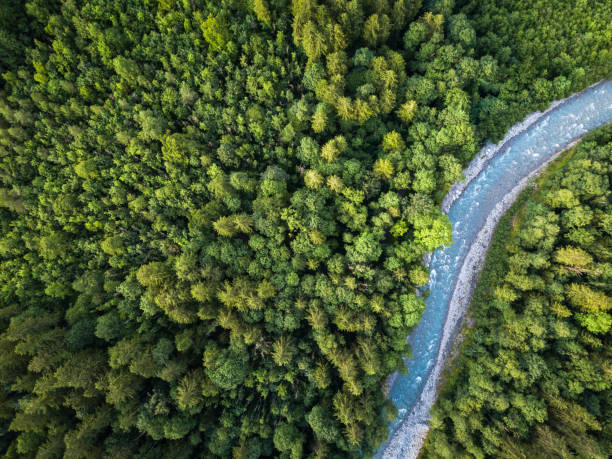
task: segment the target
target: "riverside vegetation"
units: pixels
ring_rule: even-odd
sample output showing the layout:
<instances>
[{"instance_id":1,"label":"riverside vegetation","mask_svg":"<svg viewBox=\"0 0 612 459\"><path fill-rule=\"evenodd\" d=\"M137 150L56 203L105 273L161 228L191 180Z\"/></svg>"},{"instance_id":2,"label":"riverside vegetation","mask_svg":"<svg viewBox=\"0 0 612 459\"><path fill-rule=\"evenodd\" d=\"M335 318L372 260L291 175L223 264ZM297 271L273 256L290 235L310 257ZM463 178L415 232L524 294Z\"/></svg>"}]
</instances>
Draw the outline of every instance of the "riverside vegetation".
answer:
<instances>
[{"instance_id":1,"label":"riverside vegetation","mask_svg":"<svg viewBox=\"0 0 612 459\"><path fill-rule=\"evenodd\" d=\"M471 324L467 331L468 337L447 383L431 413L431 431L423 456L428 457L576 457L605 458L612 447L611 414L612 376L610 372L612 315L612 203L610 185L612 170L612 123L587 135L578 145L550 167L531 189L527 189L504 218L497 230L470 309Z\"/></svg>"},{"instance_id":2,"label":"riverside vegetation","mask_svg":"<svg viewBox=\"0 0 612 459\"><path fill-rule=\"evenodd\" d=\"M356 457L370 455L385 438L394 408L381 391L388 374L403 368L407 334L418 321L425 302L413 292L429 276L421 261L424 254L452 241L450 227L437 204L485 138L496 138L528 112L610 75L610 3L601 1L478 2L386 0L339 1L193 0L4 0L0 15L0 449L6 457ZM540 58L542 49L554 49L546 59Z\"/></svg>"}]
</instances>

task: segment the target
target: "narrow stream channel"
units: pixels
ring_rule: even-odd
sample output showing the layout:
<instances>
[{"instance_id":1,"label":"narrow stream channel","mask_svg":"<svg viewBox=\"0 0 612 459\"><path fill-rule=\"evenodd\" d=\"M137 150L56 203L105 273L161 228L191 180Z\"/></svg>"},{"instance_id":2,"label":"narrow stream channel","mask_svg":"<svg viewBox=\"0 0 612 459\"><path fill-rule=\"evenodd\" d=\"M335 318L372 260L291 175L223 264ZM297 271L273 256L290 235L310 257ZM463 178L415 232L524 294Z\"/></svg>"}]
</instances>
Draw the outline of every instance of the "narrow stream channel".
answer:
<instances>
[{"instance_id":1,"label":"narrow stream channel","mask_svg":"<svg viewBox=\"0 0 612 459\"><path fill-rule=\"evenodd\" d=\"M399 410L398 419L390 425L389 439L380 449L376 458L414 458L418 456L428 430L428 413L435 400L436 385L460 323L468 306L473 287L484 260L494 229L500 218L531 178L562 151L586 133L612 120L612 80L606 80L551 106L546 112L529 115L523 122L512 127L504 140L496 145L489 145L480 152L465 171L466 180L453 186L443 203L443 208L452 223L454 243L449 247L436 251L430 259L430 294L425 311L420 322L409 338L414 357L406 361L409 373L405 375L393 375L390 380L391 388L389 395Z\"/></svg>"}]
</instances>

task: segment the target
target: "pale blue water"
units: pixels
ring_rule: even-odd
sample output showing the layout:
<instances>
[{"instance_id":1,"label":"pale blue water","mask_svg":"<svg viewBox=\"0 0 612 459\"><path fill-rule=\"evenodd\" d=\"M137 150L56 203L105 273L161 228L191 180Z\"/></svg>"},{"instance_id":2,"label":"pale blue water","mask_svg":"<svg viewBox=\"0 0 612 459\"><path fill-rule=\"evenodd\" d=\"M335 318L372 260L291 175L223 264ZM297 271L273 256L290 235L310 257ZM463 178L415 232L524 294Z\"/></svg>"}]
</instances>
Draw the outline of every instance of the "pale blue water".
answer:
<instances>
[{"instance_id":1,"label":"pale blue water","mask_svg":"<svg viewBox=\"0 0 612 459\"><path fill-rule=\"evenodd\" d=\"M390 392L390 396L400 412L398 418L390 427L390 438L396 432L419 399L425 383L436 362L449 302L462 264L473 240L485 224L487 217L501 198L511 191L519 181L537 169L557 152L587 132L612 120L612 80L608 80L571 97L543 116L525 130L507 142L470 183L450 208L448 214L453 227L453 245L435 252L430 263L431 276L429 284L430 294L427 300L427 305L420 322L409 338L414 357L406 361L409 375L397 375ZM397 445L386 452L384 444L379 453L387 457L403 457L408 454L404 447ZM410 437L410 430L402 429L401 436ZM398 443L409 443L411 438L404 438Z\"/></svg>"}]
</instances>

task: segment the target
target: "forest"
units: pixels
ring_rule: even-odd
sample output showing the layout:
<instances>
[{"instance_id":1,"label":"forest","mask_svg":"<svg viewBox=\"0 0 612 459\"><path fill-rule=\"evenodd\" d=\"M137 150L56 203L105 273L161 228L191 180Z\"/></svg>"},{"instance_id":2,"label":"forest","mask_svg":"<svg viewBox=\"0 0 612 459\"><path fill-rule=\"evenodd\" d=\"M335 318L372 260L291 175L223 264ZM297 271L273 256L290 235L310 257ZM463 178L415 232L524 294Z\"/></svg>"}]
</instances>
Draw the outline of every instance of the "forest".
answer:
<instances>
[{"instance_id":1,"label":"forest","mask_svg":"<svg viewBox=\"0 0 612 459\"><path fill-rule=\"evenodd\" d=\"M579 145L557 160L537 182L523 193L498 227L470 311L471 325L449 379L432 413L430 435L423 457L504 457L508 458L561 457L607 458L612 448L612 379L610 374L612 325L612 205L610 186L612 171L612 123L588 134Z\"/></svg>"},{"instance_id":2,"label":"forest","mask_svg":"<svg viewBox=\"0 0 612 459\"><path fill-rule=\"evenodd\" d=\"M386 437L396 409L382 391L389 373L404 370L403 358L411 353L405 338L418 321L426 303L414 287L426 285L429 273L422 263L423 255L452 240L450 224L439 208L442 197L486 139L498 139L528 113L612 74L612 5L605 1L422 0L4 0L0 13L0 451L5 458L233 457L332 458L370 457ZM568 243L591 262L552 270L563 296L566 282L598 297L606 292L605 227L587 226L604 215L608 167L603 146L591 140L593 159L583 159L594 189L572 192L569 214L545 225L577 224ZM595 451L606 434L601 420L610 404L596 391L603 383L583 378L605 358L590 351L605 347L606 312L569 304L582 312L559 318L561 332L587 337L575 345L577 388L566 389L567 401L590 425L579 437ZM476 450L466 426L460 448L439 415L440 451ZM520 434L530 421L518 417L513 425ZM543 431L553 439L563 427L553 426ZM544 373L546 359L533 357ZM478 446L489 455L495 443Z\"/></svg>"}]
</instances>

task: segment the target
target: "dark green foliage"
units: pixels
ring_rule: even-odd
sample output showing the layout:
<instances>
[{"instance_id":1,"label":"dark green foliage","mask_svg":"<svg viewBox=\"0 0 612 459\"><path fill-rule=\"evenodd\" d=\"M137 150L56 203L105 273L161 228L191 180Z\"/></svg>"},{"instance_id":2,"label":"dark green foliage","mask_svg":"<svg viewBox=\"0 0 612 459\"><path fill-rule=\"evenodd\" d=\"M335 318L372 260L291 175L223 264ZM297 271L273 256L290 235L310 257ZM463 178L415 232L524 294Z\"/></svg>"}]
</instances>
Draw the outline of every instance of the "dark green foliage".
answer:
<instances>
[{"instance_id":1,"label":"dark green foliage","mask_svg":"<svg viewBox=\"0 0 612 459\"><path fill-rule=\"evenodd\" d=\"M612 326L611 264L612 236L608 222L612 213L610 182L612 151L612 124L586 136L579 145L551 166L537 184L537 191L528 189L501 223L496 233L470 312L473 324L451 377L432 412L432 429L423 457L456 457L467 454L477 457L606 457L611 448L609 420L611 413L612 382L609 372Z\"/></svg>"},{"instance_id":2,"label":"dark green foliage","mask_svg":"<svg viewBox=\"0 0 612 459\"><path fill-rule=\"evenodd\" d=\"M30 45L34 39L39 37L41 32L41 28L39 23L30 21L26 13L26 6L25 2L18 0L4 0L0 9L0 76L10 70L15 70L20 66L24 64L26 48ZM4 87L5 83L4 79L0 79L0 90ZM49 1L49 6L53 5L56 1Z\"/></svg>"}]
</instances>

